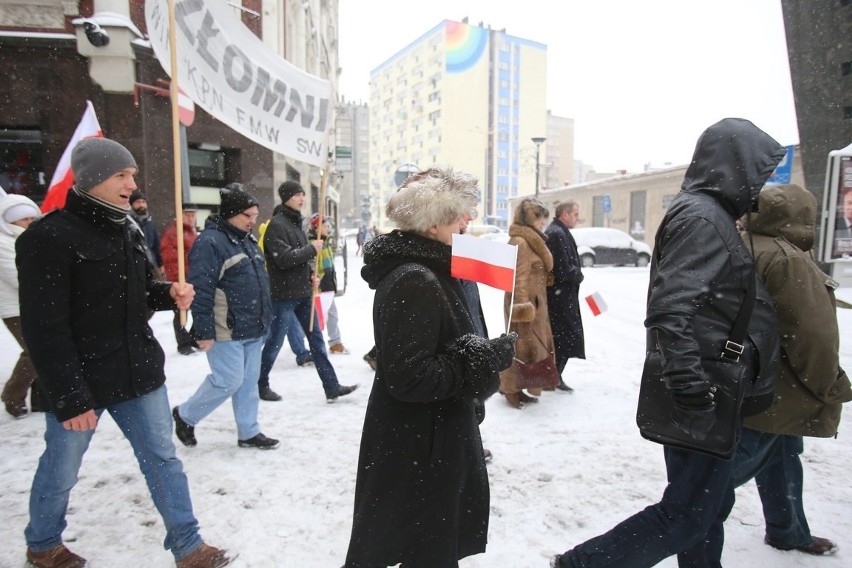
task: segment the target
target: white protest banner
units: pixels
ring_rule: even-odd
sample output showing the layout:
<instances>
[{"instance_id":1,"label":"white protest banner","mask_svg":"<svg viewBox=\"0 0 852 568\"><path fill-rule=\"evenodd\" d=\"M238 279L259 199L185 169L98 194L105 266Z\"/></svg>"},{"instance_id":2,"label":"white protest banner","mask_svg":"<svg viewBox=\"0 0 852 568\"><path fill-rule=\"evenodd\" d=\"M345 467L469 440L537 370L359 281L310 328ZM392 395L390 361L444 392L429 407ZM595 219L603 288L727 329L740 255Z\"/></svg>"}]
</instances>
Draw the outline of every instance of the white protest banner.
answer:
<instances>
[{"instance_id":1,"label":"white protest banner","mask_svg":"<svg viewBox=\"0 0 852 568\"><path fill-rule=\"evenodd\" d=\"M258 144L292 158L320 167L325 167L328 159L328 133L331 117L331 86L328 81L308 74L277 55L243 25L224 0L175 0L178 82L181 89L199 106L219 120ZM145 16L151 45L164 70L171 76L169 40L169 0L145 0Z\"/></svg>"}]
</instances>

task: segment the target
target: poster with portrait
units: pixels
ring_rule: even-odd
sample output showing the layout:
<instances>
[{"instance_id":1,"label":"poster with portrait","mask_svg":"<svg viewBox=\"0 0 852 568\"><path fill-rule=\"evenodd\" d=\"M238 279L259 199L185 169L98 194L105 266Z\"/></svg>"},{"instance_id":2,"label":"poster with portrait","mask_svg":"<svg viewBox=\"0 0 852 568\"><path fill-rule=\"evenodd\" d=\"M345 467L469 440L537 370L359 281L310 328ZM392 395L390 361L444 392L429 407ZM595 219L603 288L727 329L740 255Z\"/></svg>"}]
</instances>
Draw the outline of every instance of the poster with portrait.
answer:
<instances>
[{"instance_id":1,"label":"poster with portrait","mask_svg":"<svg viewBox=\"0 0 852 568\"><path fill-rule=\"evenodd\" d=\"M852 144L842 149L829 152L828 158L826 182L823 198L820 251L819 258L824 262L852 262Z\"/></svg>"}]
</instances>

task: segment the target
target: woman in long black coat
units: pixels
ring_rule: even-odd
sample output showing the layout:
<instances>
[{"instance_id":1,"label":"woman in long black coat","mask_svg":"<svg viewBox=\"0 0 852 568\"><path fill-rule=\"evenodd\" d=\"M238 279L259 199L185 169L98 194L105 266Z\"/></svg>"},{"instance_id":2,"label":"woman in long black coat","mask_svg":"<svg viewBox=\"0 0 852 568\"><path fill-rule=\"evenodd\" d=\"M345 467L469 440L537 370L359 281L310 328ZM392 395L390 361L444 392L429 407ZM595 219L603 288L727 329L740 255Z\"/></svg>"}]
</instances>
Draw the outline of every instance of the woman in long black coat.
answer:
<instances>
[{"instance_id":1,"label":"woman in long black coat","mask_svg":"<svg viewBox=\"0 0 852 568\"><path fill-rule=\"evenodd\" d=\"M401 229L375 238L365 246L362 276L375 291L373 315L378 364L363 428L356 487L352 533L345 568L384 567L400 563L407 568L442 568L458 566L458 559L485 551L489 512L489 487L475 407L476 403L497 391L499 370L511 365L514 339L505 335L491 341L476 335L460 282L450 275L452 233L457 233L460 219L469 212L479 195L474 177L449 170L431 169L409 177L387 205L386 213Z\"/></svg>"}]
</instances>

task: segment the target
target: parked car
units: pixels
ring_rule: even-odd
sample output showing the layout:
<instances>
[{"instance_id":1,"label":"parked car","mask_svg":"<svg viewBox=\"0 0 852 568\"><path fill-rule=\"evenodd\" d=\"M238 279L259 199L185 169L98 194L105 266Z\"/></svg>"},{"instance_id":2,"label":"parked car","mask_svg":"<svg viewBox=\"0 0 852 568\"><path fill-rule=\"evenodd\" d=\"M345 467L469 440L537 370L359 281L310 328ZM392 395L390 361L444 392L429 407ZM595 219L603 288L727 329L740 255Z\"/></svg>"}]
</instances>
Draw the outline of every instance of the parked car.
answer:
<instances>
[{"instance_id":1,"label":"parked car","mask_svg":"<svg viewBox=\"0 0 852 568\"><path fill-rule=\"evenodd\" d=\"M577 244L582 266L589 267L596 265L638 266L643 267L649 264L651 256L651 249L646 243L636 240L625 232L617 229L597 227L571 229L571 233Z\"/></svg>"}]
</instances>

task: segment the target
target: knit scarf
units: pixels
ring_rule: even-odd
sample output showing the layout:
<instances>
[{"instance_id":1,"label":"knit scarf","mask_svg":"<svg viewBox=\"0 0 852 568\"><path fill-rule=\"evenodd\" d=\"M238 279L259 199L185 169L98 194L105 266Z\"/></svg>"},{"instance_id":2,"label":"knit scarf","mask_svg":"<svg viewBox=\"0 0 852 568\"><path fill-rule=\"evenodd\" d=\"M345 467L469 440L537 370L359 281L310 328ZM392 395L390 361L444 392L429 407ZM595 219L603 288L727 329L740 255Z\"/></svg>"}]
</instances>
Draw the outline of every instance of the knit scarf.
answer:
<instances>
[{"instance_id":1,"label":"knit scarf","mask_svg":"<svg viewBox=\"0 0 852 568\"><path fill-rule=\"evenodd\" d=\"M86 202L94 205L103 216L110 222L118 226L123 226L128 215L129 211L92 195L88 192L79 190L76 185L73 188L74 193Z\"/></svg>"}]
</instances>

